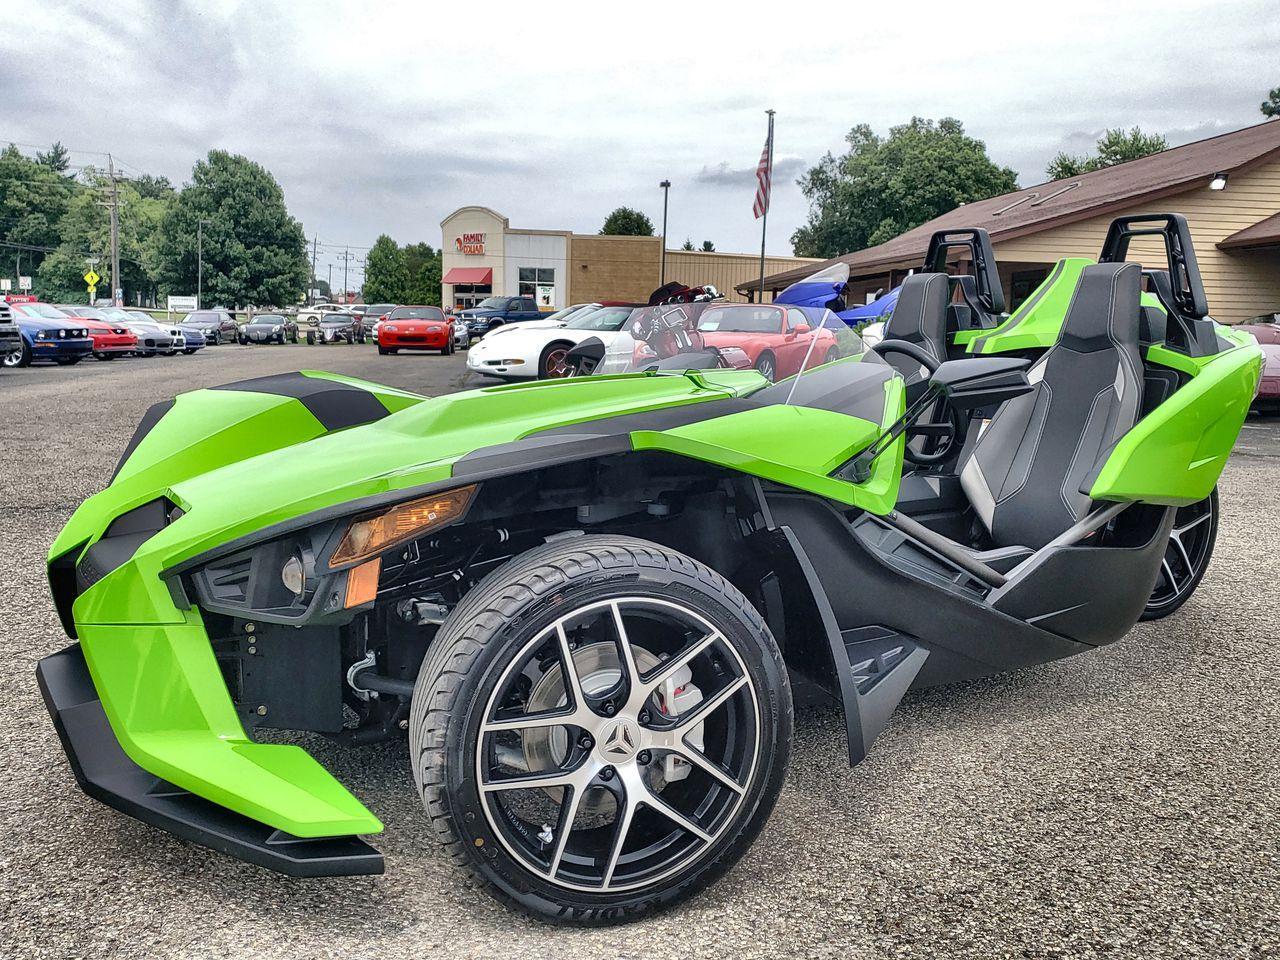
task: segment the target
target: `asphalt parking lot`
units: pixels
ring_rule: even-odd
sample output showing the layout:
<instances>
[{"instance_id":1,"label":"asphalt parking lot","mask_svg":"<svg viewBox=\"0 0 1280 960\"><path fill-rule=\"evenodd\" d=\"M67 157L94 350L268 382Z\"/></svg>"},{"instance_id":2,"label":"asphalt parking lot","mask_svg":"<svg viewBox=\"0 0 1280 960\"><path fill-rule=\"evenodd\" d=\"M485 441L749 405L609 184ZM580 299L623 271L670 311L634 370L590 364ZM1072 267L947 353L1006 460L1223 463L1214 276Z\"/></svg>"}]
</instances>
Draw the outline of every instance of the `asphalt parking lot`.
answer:
<instances>
[{"instance_id":1,"label":"asphalt parking lot","mask_svg":"<svg viewBox=\"0 0 1280 960\"><path fill-rule=\"evenodd\" d=\"M299 368L329 369L431 394L468 386L464 355L377 357L373 347L209 348L196 356L0 371L4 456L0 476L0 551L3 563L0 699L5 745L0 760L0 957L147 956L635 957L647 960L702 957L1280 957L1280 779L1275 758L1280 739L1280 420L1250 420L1222 482L1223 519L1215 557L1199 593L1172 619L1140 627L1113 648L1012 675L909 695L868 761L848 768L839 716L825 708L800 711L794 762L781 800L760 840L730 876L683 908L636 926L590 931L552 929L509 912L473 886L436 851L420 811L402 743L338 751L319 736L303 742L387 824L377 843L388 858L384 877L303 881L284 878L190 845L116 813L78 792L35 686L34 662L66 644L47 596L42 562L49 542L80 501L103 487L144 408L183 390Z\"/></svg>"}]
</instances>

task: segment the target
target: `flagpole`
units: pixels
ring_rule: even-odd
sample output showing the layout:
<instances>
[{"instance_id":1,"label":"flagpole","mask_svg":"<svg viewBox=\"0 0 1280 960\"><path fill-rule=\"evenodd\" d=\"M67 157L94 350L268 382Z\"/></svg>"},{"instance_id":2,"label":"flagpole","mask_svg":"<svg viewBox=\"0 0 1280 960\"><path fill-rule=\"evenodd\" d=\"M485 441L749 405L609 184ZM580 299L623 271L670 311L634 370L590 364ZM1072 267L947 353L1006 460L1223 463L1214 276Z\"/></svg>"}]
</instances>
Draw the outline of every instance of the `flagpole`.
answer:
<instances>
[{"instance_id":1,"label":"flagpole","mask_svg":"<svg viewBox=\"0 0 1280 960\"><path fill-rule=\"evenodd\" d=\"M766 112L768 117L767 151L768 157L767 168L769 180L769 189L762 215L762 233L760 263L759 303L763 303L765 294L764 286L765 272L765 251L768 207L771 200L771 190L774 126L774 110L769 108Z\"/></svg>"}]
</instances>

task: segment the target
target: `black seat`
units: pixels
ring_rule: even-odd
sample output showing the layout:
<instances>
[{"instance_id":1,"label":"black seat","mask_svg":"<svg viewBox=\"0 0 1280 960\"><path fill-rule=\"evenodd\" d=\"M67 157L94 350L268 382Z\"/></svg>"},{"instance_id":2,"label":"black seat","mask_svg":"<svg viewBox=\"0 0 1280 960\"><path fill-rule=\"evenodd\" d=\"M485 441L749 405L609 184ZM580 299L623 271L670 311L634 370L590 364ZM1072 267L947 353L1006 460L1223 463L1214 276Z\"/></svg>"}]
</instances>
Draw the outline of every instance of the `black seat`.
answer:
<instances>
[{"instance_id":1,"label":"black seat","mask_svg":"<svg viewBox=\"0 0 1280 960\"><path fill-rule=\"evenodd\" d=\"M900 286L897 302L884 330L884 339L902 340L919 346L939 364L947 360L947 307L949 296L949 277L942 273L923 273L908 277ZM904 355L891 353L884 358L902 373L909 383L919 379L921 371L917 363Z\"/></svg>"},{"instance_id":2,"label":"black seat","mask_svg":"<svg viewBox=\"0 0 1280 960\"><path fill-rule=\"evenodd\" d=\"M1140 267L1133 263L1102 263L1084 268L1073 294L1058 341L1028 372L1034 390L1005 404L981 434L961 472L961 487L996 545L1040 548L1087 515L1092 500L1080 489L1102 455L1136 422L1142 401L1143 373L1139 350Z\"/></svg>"}]
</instances>

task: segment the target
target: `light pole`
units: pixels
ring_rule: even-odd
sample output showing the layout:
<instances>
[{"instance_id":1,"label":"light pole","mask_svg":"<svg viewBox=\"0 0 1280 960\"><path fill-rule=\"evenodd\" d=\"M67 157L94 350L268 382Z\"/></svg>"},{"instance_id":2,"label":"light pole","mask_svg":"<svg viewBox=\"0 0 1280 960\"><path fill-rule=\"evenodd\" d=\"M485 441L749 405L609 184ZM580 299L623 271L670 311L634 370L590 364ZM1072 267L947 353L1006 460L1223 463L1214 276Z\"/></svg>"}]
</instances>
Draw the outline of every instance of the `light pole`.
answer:
<instances>
[{"instance_id":1,"label":"light pole","mask_svg":"<svg viewBox=\"0 0 1280 960\"><path fill-rule=\"evenodd\" d=\"M206 219L198 219L197 257L198 261L197 298L197 310L200 310L202 305L202 269L203 265L202 242L203 226L210 221Z\"/></svg>"},{"instance_id":2,"label":"light pole","mask_svg":"<svg viewBox=\"0 0 1280 960\"><path fill-rule=\"evenodd\" d=\"M662 239L661 266L660 271L660 286L665 286L665 268L667 233L667 223L669 190L671 186L670 180L665 179L660 182L659 186L664 192Z\"/></svg>"}]
</instances>

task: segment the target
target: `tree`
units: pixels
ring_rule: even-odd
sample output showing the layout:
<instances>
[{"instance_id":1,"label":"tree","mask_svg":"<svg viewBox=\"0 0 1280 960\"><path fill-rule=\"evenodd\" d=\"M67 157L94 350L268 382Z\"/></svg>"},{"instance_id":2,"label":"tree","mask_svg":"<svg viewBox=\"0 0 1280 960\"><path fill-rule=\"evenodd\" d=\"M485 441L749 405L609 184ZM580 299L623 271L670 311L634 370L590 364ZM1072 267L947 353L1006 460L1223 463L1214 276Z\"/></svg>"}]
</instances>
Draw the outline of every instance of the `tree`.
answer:
<instances>
[{"instance_id":1,"label":"tree","mask_svg":"<svg viewBox=\"0 0 1280 960\"><path fill-rule=\"evenodd\" d=\"M1046 175L1051 181L1068 178L1144 157L1167 149L1169 145L1166 139L1159 134L1147 135L1136 126L1127 132L1121 128L1108 129L1096 143L1096 155L1075 156L1060 152L1051 160L1046 170Z\"/></svg>"},{"instance_id":2,"label":"tree","mask_svg":"<svg viewBox=\"0 0 1280 960\"><path fill-rule=\"evenodd\" d=\"M440 305L441 292L442 262L441 252L424 241L406 245L402 248L407 279L407 287L404 301L415 304L432 305Z\"/></svg>"},{"instance_id":3,"label":"tree","mask_svg":"<svg viewBox=\"0 0 1280 960\"><path fill-rule=\"evenodd\" d=\"M61 239L58 226L72 198L80 188L71 180L44 164L24 156L15 145L11 144L0 151L0 241L7 243L3 249L6 256L0 259L0 276L16 277L17 259L21 261L23 275L33 274L48 252L58 245Z\"/></svg>"},{"instance_id":4,"label":"tree","mask_svg":"<svg viewBox=\"0 0 1280 960\"><path fill-rule=\"evenodd\" d=\"M1016 172L997 165L988 157L984 143L965 134L962 122L951 117L935 121L914 116L909 123L891 128L888 138L879 137L866 123L855 126L846 137L850 149L839 158L829 153L797 181L810 206L807 222L793 233L792 240L796 255L831 257L880 243L964 204L1017 189Z\"/></svg>"},{"instance_id":5,"label":"tree","mask_svg":"<svg viewBox=\"0 0 1280 960\"><path fill-rule=\"evenodd\" d=\"M1280 116L1280 86L1271 90L1268 95L1268 99L1260 105L1261 112L1268 117L1275 117Z\"/></svg>"},{"instance_id":6,"label":"tree","mask_svg":"<svg viewBox=\"0 0 1280 960\"><path fill-rule=\"evenodd\" d=\"M366 258L363 294L366 303L386 302L401 303L409 301L409 276L404 253L390 236L383 234L378 237Z\"/></svg>"},{"instance_id":7,"label":"tree","mask_svg":"<svg viewBox=\"0 0 1280 960\"><path fill-rule=\"evenodd\" d=\"M687 237L681 246L681 250L686 251L694 251L695 247L691 239Z\"/></svg>"},{"instance_id":8,"label":"tree","mask_svg":"<svg viewBox=\"0 0 1280 960\"><path fill-rule=\"evenodd\" d=\"M169 293L196 293L198 268L197 241L200 220L207 221L203 228L203 302L229 307L278 306L299 301L310 273L302 225L288 213L279 183L264 167L244 157L215 149L194 166L191 181L182 188L163 216L158 247L160 283Z\"/></svg>"},{"instance_id":9,"label":"tree","mask_svg":"<svg viewBox=\"0 0 1280 960\"><path fill-rule=\"evenodd\" d=\"M606 219L599 233L605 235L654 236L654 227L649 218L642 212L626 207L619 207L610 213Z\"/></svg>"},{"instance_id":10,"label":"tree","mask_svg":"<svg viewBox=\"0 0 1280 960\"><path fill-rule=\"evenodd\" d=\"M58 173L65 173L69 166L70 160L69 153L60 141L55 141L47 152L36 152L36 162Z\"/></svg>"},{"instance_id":11,"label":"tree","mask_svg":"<svg viewBox=\"0 0 1280 960\"><path fill-rule=\"evenodd\" d=\"M715 246L713 242L709 240L703 240L701 248L702 252L715 252Z\"/></svg>"},{"instance_id":12,"label":"tree","mask_svg":"<svg viewBox=\"0 0 1280 960\"><path fill-rule=\"evenodd\" d=\"M140 197L152 199L169 199L175 196L176 192L167 177L148 174L143 174L130 181Z\"/></svg>"}]
</instances>

